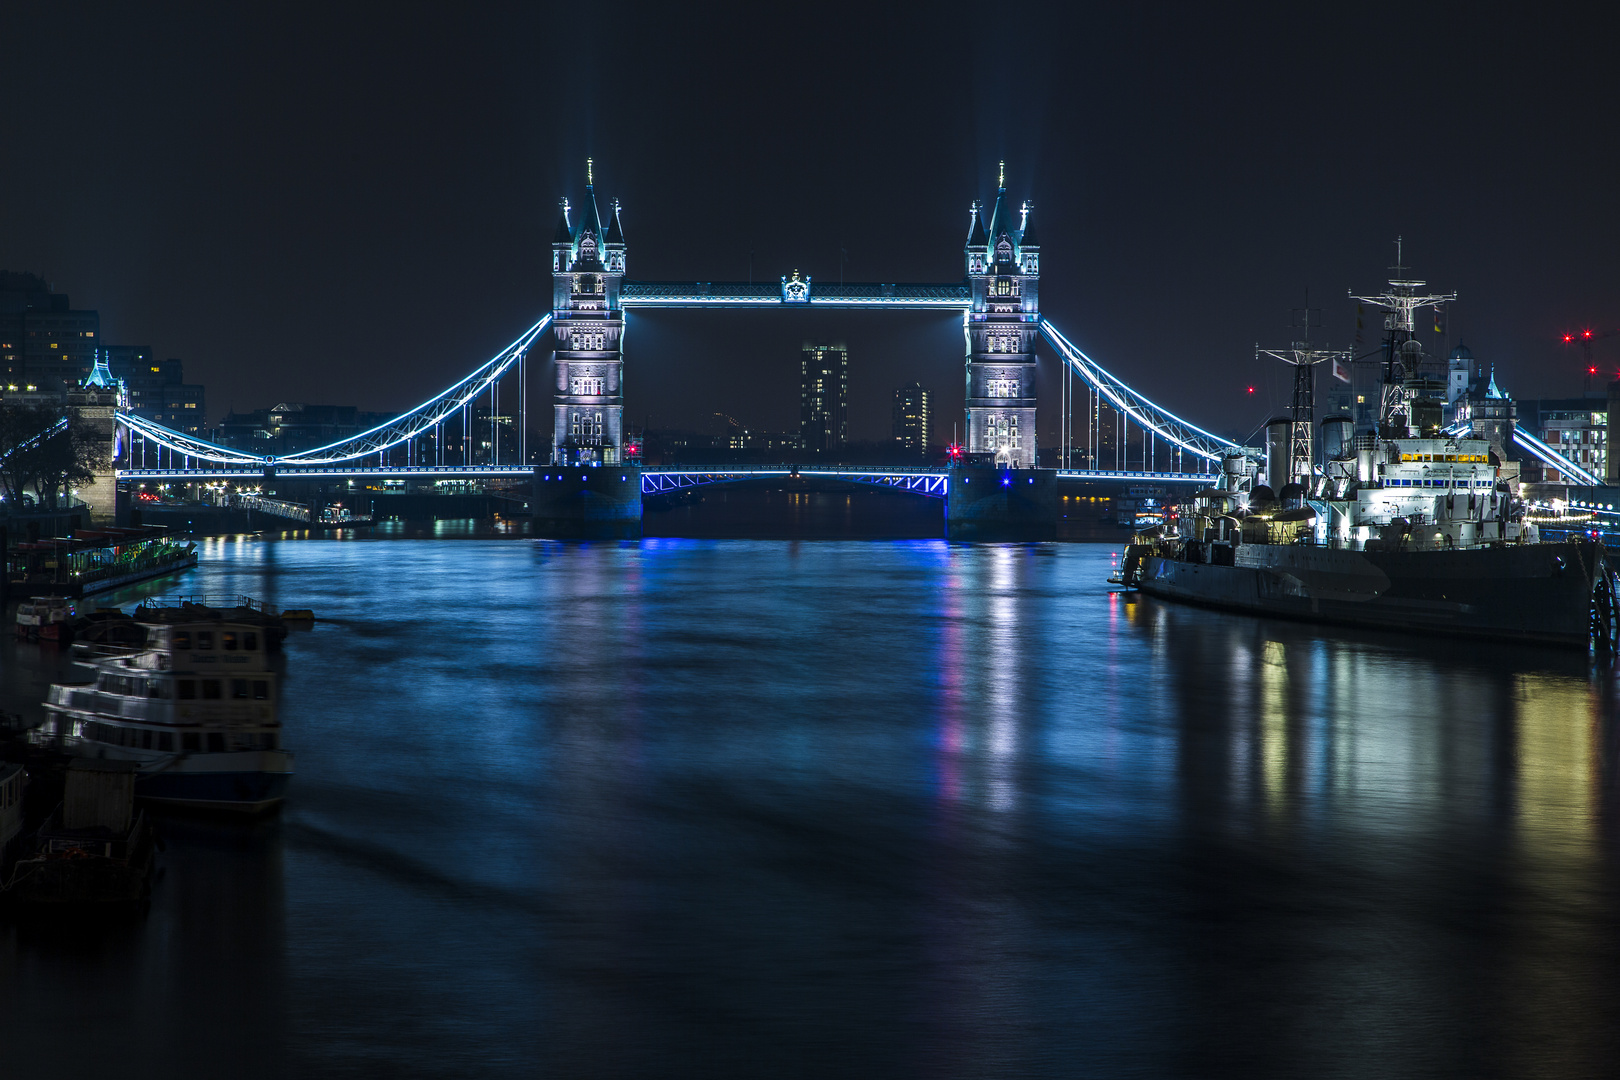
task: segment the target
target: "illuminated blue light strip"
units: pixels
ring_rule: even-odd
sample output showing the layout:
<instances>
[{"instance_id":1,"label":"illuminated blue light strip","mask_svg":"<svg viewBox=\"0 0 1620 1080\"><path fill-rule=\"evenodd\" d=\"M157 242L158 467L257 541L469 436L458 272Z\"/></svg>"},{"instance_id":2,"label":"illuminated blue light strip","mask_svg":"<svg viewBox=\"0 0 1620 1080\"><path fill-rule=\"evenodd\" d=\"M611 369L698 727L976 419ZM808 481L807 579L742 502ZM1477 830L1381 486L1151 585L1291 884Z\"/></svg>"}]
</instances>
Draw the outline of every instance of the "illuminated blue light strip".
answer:
<instances>
[{"instance_id":1,"label":"illuminated blue light strip","mask_svg":"<svg viewBox=\"0 0 1620 1080\"><path fill-rule=\"evenodd\" d=\"M948 487L948 474L938 471L885 468L813 469L796 469L790 466L655 470L642 472L643 494L658 494L678 491L699 486L775 476L806 476L823 477L894 488L937 497L944 496Z\"/></svg>"},{"instance_id":2,"label":"illuminated blue light strip","mask_svg":"<svg viewBox=\"0 0 1620 1080\"><path fill-rule=\"evenodd\" d=\"M907 308L945 310L966 310L971 307L971 299L896 297L846 298L813 296L806 302L787 302L780 298L746 297L724 297L693 295L684 297L620 297L620 308L627 310L641 308L727 308L740 307L763 308L777 307L802 308L840 308L863 307Z\"/></svg>"},{"instance_id":3,"label":"illuminated blue light strip","mask_svg":"<svg viewBox=\"0 0 1620 1080\"><path fill-rule=\"evenodd\" d=\"M1515 424L1514 433L1514 442L1527 450L1547 465L1553 466L1578 484L1590 486L1604 486L1603 480L1560 455L1548 445Z\"/></svg>"},{"instance_id":4,"label":"illuminated blue light strip","mask_svg":"<svg viewBox=\"0 0 1620 1080\"><path fill-rule=\"evenodd\" d=\"M338 441L281 458L246 454L157 424L124 411L117 414L117 422L178 454L227 465L252 465L280 470L284 466L339 464L382 452L421 436L476 399L517 362L551 323L554 316L549 312L508 347L450 387L412 409L380 425Z\"/></svg>"},{"instance_id":5,"label":"illuminated blue light strip","mask_svg":"<svg viewBox=\"0 0 1620 1080\"><path fill-rule=\"evenodd\" d=\"M1046 317L1040 317L1040 329L1082 378L1119 409L1166 440L1202 458L1217 462L1226 453L1241 449L1237 444L1206 431L1180 418L1132 389L1120 379L1105 370L1065 337ZM1181 431L1166 430L1167 426Z\"/></svg>"},{"instance_id":6,"label":"illuminated blue light strip","mask_svg":"<svg viewBox=\"0 0 1620 1080\"><path fill-rule=\"evenodd\" d=\"M67 429L69 424L68 416L63 416L48 428L26 439L11 449L0 455L0 462L7 461L12 454L29 450Z\"/></svg>"},{"instance_id":7,"label":"illuminated blue light strip","mask_svg":"<svg viewBox=\"0 0 1620 1080\"><path fill-rule=\"evenodd\" d=\"M529 478L534 473L534 466L432 466L412 467L372 466L366 467L294 465L290 467L276 467L274 480L334 478L429 478L488 477ZM248 468L198 469L148 469L118 470L115 475L118 480L139 481L194 481L212 479L265 479L264 467Z\"/></svg>"},{"instance_id":8,"label":"illuminated blue light strip","mask_svg":"<svg viewBox=\"0 0 1620 1080\"><path fill-rule=\"evenodd\" d=\"M1135 472L1120 472L1072 470L1060 470L1056 473L1059 479L1068 480L1103 481L1140 480L1169 483L1195 483L1213 486L1220 479L1219 474L1202 474Z\"/></svg>"}]
</instances>

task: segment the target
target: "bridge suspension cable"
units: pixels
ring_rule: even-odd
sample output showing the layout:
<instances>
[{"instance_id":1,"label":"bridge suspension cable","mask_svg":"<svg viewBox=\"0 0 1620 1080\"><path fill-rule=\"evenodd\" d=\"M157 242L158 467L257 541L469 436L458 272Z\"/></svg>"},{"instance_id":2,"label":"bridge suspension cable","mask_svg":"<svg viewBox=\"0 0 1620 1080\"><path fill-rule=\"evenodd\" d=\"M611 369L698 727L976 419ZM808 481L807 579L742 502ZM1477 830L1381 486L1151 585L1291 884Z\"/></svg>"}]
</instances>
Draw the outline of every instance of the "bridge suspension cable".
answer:
<instances>
[{"instance_id":1,"label":"bridge suspension cable","mask_svg":"<svg viewBox=\"0 0 1620 1080\"><path fill-rule=\"evenodd\" d=\"M1602 486L1604 482L1601 478L1575 464L1529 432L1526 431L1515 422L1513 436L1515 443L1538 459L1545 465L1552 466L1567 476L1577 485Z\"/></svg>"},{"instance_id":2,"label":"bridge suspension cable","mask_svg":"<svg viewBox=\"0 0 1620 1080\"><path fill-rule=\"evenodd\" d=\"M1094 361L1070 341L1047 318L1042 317L1039 325L1041 331L1063 356L1067 364L1088 384L1120 412L1168 442L1194 455L1218 463L1224 455L1243 449L1239 444L1212 434L1178 417L1133 389Z\"/></svg>"},{"instance_id":3,"label":"bridge suspension cable","mask_svg":"<svg viewBox=\"0 0 1620 1080\"><path fill-rule=\"evenodd\" d=\"M47 440L69 428L69 418L64 415L48 428L24 440L4 453L0 455L0 462L6 461L15 453L28 451L38 446Z\"/></svg>"},{"instance_id":4,"label":"bridge suspension cable","mask_svg":"<svg viewBox=\"0 0 1620 1080\"><path fill-rule=\"evenodd\" d=\"M553 317L549 312L509 345L456 383L412 409L367 431L315 448L280 457L247 453L171 429L123 410L116 419L130 430L175 453L219 464L274 467L280 464L306 466L341 464L384 452L427 433L451 416L471 405L526 355L536 339L549 328Z\"/></svg>"}]
</instances>

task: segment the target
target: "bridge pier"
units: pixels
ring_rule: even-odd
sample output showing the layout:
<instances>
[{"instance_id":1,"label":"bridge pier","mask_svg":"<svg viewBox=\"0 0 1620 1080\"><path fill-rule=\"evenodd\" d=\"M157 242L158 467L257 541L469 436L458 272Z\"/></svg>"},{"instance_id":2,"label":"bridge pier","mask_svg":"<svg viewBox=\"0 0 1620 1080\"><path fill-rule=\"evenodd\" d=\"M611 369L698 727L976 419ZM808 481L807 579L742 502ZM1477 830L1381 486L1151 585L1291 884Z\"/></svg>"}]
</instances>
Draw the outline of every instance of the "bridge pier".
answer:
<instances>
[{"instance_id":1,"label":"bridge pier","mask_svg":"<svg viewBox=\"0 0 1620 1080\"><path fill-rule=\"evenodd\" d=\"M1058 510L1057 470L1005 468L989 466L965 466L951 469L947 502L947 538L954 541L1048 541L1057 539Z\"/></svg>"},{"instance_id":2,"label":"bridge pier","mask_svg":"<svg viewBox=\"0 0 1620 1080\"><path fill-rule=\"evenodd\" d=\"M595 464L578 466L540 465L534 469L533 525L535 536L563 539L640 539L642 535L642 480L640 466Z\"/></svg>"}]
</instances>

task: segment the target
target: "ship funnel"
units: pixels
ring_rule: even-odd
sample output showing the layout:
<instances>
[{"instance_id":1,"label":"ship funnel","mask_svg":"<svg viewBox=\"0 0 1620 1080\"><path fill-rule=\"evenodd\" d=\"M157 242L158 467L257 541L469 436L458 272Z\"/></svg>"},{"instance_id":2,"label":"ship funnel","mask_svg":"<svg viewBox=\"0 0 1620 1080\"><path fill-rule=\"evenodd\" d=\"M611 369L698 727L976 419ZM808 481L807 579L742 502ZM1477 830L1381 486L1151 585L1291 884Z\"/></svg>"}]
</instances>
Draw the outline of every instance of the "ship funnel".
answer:
<instances>
[{"instance_id":1,"label":"ship funnel","mask_svg":"<svg viewBox=\"0 0 1620 1080\"><path fill-rule=\"evenodd\" d=\"M1353 442L1356 456L1356 480L1362 484L1372 484L1375 474L1375 465L1374 456L1378 446L1377 438L1369 435L1358 436Z\"/></svg>"},{"instance_id":2,"label":"ship funnel","mask_svg":"<svg viewBox=\"0 0 1620 1080\"><path fill-rule=\"evenodd\" d=\"M1353 437L1353 421L1350 416L1339 414L1324 418L1321 423L1321 440L1326 459L1332 461L1346 461L1354 458Z\"/></svg>"},{"instance_id":3,"label":"ship funnel","mask_svg":"<svg viewBox=\"0 0 1620 1080\"><path fill-rule=\"evenodd\" d=\"M1290 448L1292 421L1289 417L1277 417L1267 422L1265 432L1266 468L1266 484L1276 492L1291 481L1291 465Z\"/></svg>"},{"instance_id":4,"label":"ship funnel","mask_svg":"<svg viewBox=\"0 0 1620 1080\"><path fill-rule=\"evenodd\" d=\"M1227 453L1222 460L1222 471L1226 480L1226 489L1233 491L1245 491L1250 490L1252 475L1247 454L1240 450Z\"/></svg>"}]
</instances>

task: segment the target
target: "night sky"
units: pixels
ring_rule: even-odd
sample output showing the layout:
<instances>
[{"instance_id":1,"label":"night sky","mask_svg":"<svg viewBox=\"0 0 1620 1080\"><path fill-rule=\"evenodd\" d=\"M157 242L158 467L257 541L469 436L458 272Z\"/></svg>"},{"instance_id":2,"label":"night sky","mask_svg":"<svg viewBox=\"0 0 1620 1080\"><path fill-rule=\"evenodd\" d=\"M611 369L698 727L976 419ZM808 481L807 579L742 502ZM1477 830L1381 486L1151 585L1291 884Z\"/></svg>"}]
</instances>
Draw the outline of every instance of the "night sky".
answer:
<instances>
[{"instance_id":1,"label":"night sky","mask_svg":"<svg viewBox=\"0 0 1620 1080\"><path fill-rule=\"evenodd\" d=\"M1006 158L1011 195L1035 200L1043 247L1042 309L1095 358L1188 419L1239 436L1286 401L1286 372L1253 359L1254 342L1282 345L1307 287L1337 344L1354 336L1346 290L1380 291L1400 233L1414 275L1459 294L1441 349L1461 335L1518 396L1579 394L1582 361L1557 343L1564 329L1620 327L1620 187L1613 21L1550 5L1485 16L1478 5L1326 8L1108 5L1037 8L811 4L604 6L311 7L10 4L0 10L1 268L43 273L79 307L99 308L106 342L150 345L208 386L210 418L287 399L400 410L435 392L515 337L549 304L548 247L560 196L582 197L585 156L595 156L599 196L622 199L632 279L774 279L796 267L820 280L847 280L959 280L969 201L992 197L997 159ZM631 423L702 428L717 409L756 429L796 427L798 347L807 337L849 342L852 438L886 438L891 389L914 378L937 389L939 432L961 416L962 337L951 315L688 311L629 316L626 409ZM1056 366L1043 364L1041 441L1056 441ZM1620 334L1597 347L1607 373L1620 366Z\"/></svg>"}]
</instances>

